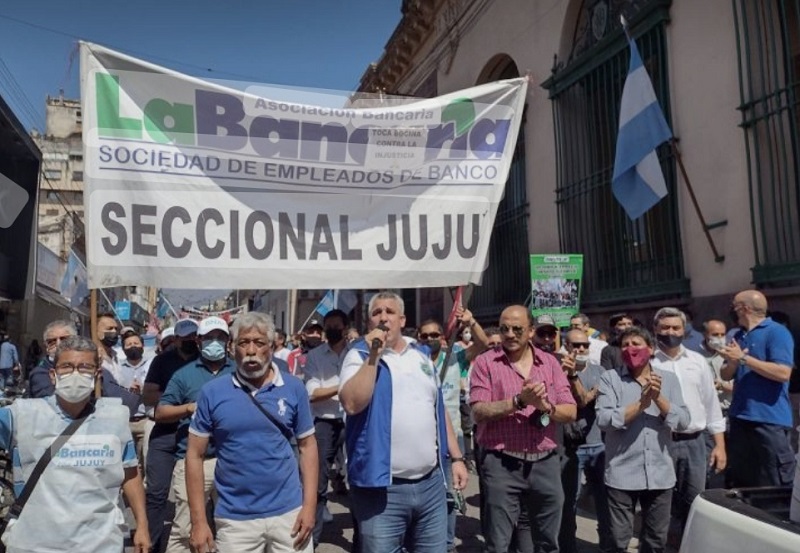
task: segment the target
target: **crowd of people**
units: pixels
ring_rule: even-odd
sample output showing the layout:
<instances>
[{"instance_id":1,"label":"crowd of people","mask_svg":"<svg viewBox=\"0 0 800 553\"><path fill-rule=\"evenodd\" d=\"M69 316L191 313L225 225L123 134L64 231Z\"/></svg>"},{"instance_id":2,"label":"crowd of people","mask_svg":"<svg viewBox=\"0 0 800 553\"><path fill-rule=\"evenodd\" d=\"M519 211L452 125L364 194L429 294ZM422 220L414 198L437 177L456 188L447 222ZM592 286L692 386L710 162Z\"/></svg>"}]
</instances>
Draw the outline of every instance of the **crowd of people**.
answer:
<instances>
[{"instance_id":1,"label":"crowd of people","mask_svg":"<svg viewBox=\"0 0 800 553\"><path fill-rule=\"evenodd\" d=\"M133 543L137 551L189 552L314 551L331 516L327 506L329 489L347 492L354 526L353 550L365 553L443 553L456 550L456 526L467 480L478 477L481 527L486 553L576 552L576 507L582 495L592 494L601 552L626 552L634 532L634 513L641 509L640 550L646 553L665 550L670 539L677 544L694 498L707 487L789 486L795 476L795 457L789 441L793 415L787 387L795 364L791 332L768 316L766 297L747 289L733 297L731 330L721 318L706 321L698 334L682 310L664 306L646 323L622 312L611 317L605 341L585 314L576 313L563 333L547 315L532 319L528 306L512 305L503 309L496 326L484 328L467 308L458 307L455 314L460 339L449 347L443 322L431 319L407 330L402 297L383 291L370 298L365 336L352 327L347 314L336 309L306 324L295 347L269 316L255 311L239 315L231 325L219 318L183 319L161 333L156 357L146 357L142 337L109 314L98 317L93 341L79 336L70 321L54 321L45 328L43 359L29 374L29 397L0 410L0 447L14 451L15 482L20 503L2 538L9 551L121 551L123 542L121 492L136 521Z\"/></svg>"}]
</instances>

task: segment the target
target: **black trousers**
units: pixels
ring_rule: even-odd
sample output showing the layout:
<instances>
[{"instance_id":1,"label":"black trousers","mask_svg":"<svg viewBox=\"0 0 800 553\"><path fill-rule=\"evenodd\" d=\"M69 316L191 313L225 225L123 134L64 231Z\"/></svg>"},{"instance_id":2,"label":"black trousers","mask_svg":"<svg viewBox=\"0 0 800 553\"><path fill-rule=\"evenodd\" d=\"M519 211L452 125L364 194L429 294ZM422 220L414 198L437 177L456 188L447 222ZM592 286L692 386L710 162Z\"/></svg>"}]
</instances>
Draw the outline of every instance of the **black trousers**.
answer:
<instances>
[{"instance_id":1,"label":"black trousers","mask_svg":"<svg viewBox=\"0 0 800 553\"><path fill-rule=\"evenodd\" d=\"M642 513L642 526L639 538L640 542L640 553L663 553L666 549L667 536L669 527L672 496L672 489L662 490L622 490L608 487L607 492L609 505L612 540L616 552L625 553L633 535L635 510L638 502L641 506Z\"/></svg>"}]
</instances>

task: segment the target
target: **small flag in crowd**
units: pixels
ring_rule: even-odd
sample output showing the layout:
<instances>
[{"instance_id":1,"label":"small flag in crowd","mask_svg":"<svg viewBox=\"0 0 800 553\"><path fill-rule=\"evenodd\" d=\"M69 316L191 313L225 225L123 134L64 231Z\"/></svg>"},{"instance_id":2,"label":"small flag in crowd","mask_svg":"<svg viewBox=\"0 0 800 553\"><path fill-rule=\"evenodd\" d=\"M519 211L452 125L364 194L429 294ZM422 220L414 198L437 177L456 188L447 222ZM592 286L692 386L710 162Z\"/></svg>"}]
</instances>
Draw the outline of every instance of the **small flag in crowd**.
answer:
<instances>
[{"instance_id":1,"label":"small flag in crowd","mask_svg":"<svg viewBox=\"0 0 800 553\"><path fill-rule=\"evenodd\" d=\"M457 316L456 314L458 307L462 305L463 295L463 286L458 286L453 301L453 306L449 315L446 326L445 334L449 337L452 333L456 326L457 322Z\"/></svg>"},{"instance_id":2,"label":"small flag in crowd","mask_svg":"<svg viewBox=\"0 0 800 553\"><path fill-rule=\"evenodd\" d=\"M667 188L655 148L670 138L672 134L656 98L653 87L634 40L629 38L630 52L630 64L622 95L612 187L613 193L632 221L637 219L667 195Z\"/></svg>"}]
</instances>

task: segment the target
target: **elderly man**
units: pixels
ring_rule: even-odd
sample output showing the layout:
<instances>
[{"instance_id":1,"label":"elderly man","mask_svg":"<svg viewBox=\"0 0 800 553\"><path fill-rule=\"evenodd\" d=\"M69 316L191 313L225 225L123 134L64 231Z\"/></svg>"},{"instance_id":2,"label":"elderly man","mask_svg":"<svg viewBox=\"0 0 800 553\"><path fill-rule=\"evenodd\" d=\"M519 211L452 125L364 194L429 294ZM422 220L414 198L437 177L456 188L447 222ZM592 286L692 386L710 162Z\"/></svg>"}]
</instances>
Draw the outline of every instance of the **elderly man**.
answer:
<instances>
[{"instance_id":1,"label":"elderly man","mask_svg":"<svg viewBox=\"0 0 800 553\"><path fill-rule=\"evenodd\" d=\"M201 355L198 359L185 365L176 372L169 381L155 411L155 418L157 423L168 423L177 422L175 456L176 460L172 480L172 488L175 498L175 514L167 545L167 553L190 552L190 506L188 502L185 473L185 457L190 421L196 409L196 402L202 387L208 382L231 375L234 371L234 365L226 355L229 336L228 324L220 317L208 317L200 321L197 331L197 340ZM214 469L216 462L216 452L212 443L204 453L205 497L207 502L212 495Z\"/></svg>"},{"instance_id":2,"label":"elderly man","mask_svg":"<svg viewBox=\"0 0 800 553\"><path fill-rule=\"evenodd\" d=\"M191 425L186 460L186 478L192 521L191 542L195 552L215 551L215 545L206 516L205 487L209 467L203 462L211 439L215 444L218 458L214 479L218 495L215 514L218 547L221 552L267 551L281 553L313 551L311 536L316 511L318 456L308 397L303 383L297 378L281 372L271 359L274 326L270 317L259 312L251 312L238 316L232 328L236 367L236 374L210 381L200 393ZM297 439L300 473L289 439L292 435Z\"/></svg>"},{"instance_id":3,"label":"elderly man","mask_svg":"<svg viewBox=\"0 0 800 553\"><path fill-rule=\"evenodd\" d=\"M782 325L767 317L767 300L760 291L746 290L736 294L731 307L741 328L735 335L732 342L719 351L727 361L721 370L723 380L734 380L733 398L728 412L730 419L730 484L739 487L768 486L789 486L794 480L795 458L790 445L792 418L791 405L788 393L788 385L794 365L794 343L790 332Z\"/></svg>"},{"instance_id":4,"label":"elderly man","mask_svg":"<svg viewBox=\"0 0 800 553\"><path fill-rule=\"evenodd\" d=\"M81 551L114 552L122 551L124 542L118 498L121 487L136 520L134 543L136 553L148 553L150 545L144 503L144 492L128 424L128 410L112 397L91 401L99 360L97 347L88 339L72 335L60 342L54 353L51 375L56 395L43 399L18 399L10 407L0 409L0 448L13 450L15 481L18 495L39 460L68 426L77 419L85 419L67 440L43 471L18 519L10 524L2 538L10 553L37 551ZM87 462L87 454L92 455L92 462ZM99 458L97 451L104 451Z\"/></svg>"},{"instance_id":5,"label":"elderly man","mask_svg":"<svg viewBox=\"0 0 800 553\"><path fill-rule=\"evenodd\" d=\"M722 472L727 464L724 435L726 423L721 410L713 378L706 361L700 354L681 345L686 333L686 319L682 311L672 307L665 307L658 310L654 317L653 324L657 346L654 358L651 362L652 367L660 371L673 373L679 381L684 402L689 411L690 421L687 429L673 432L669 451L674 463L677 481L672 499L672 515L681 531L685 525L691 505L697 495L706 488L707 465L713 466L717 472ZM715 445L708 457L706 451L706 431L711 435Z\"/></svg>"},{"instance_id":6,"label":"elderly man","mask_svg":"<svg viewBox=\"0 0 800 553\"><path fill-rule=\"evenodd\" d=\"M499 328L503 338L502 346L481 354L474 361L470 381L470 399L477 427L477 437L483 456L481 470L485 493L484 512L487 553L507 552L521 508L526 509L529 515L533 543L537 551L556 551L564 497L561 482L560 460L556 452L556 423L573 422L576 416L576 403L570 392L569 383L556 358L533 345L534 329L526 306L515 305L507 308L501 313Z\"/></svg>"},{"instance_id":7,"label":"elderly man","mask_svg":"<svg viewBox=\"0 0 800 553\"><path fill-rule=\"evenodd\" d=\"M448 451L451 457L454 487L461 490L467 483L467 472L450 419L446 412L437 374L427 353L401 334L405 321L403 299L393 292L380 292L372 297L368 307L370 331L365 338L353 344L343 363L339 396L346 413L346 443L348 455L348 474L351 487L352 507L364 552L398 553L404 547L416 553L442 553L446 552L447 512L444 470Z\"/></svg>"},{"instance_id":8,"label":"elderly man","mask_svg":"<svg viewBox=\"0 0 800 553\"><path fill-rule=\"evenodd\" d=\"M50 377L50 371L53 367L53 363L55 352L59 343L72 336L76 336L77 332L76 328L70 321L64 320L54 320L45 327L43 334L43 338L46 354L39 363L31 372L29 376L29 394L31 398L43 398L52 395L54 391L53 381Z\"/></svg>"}]
</instances>

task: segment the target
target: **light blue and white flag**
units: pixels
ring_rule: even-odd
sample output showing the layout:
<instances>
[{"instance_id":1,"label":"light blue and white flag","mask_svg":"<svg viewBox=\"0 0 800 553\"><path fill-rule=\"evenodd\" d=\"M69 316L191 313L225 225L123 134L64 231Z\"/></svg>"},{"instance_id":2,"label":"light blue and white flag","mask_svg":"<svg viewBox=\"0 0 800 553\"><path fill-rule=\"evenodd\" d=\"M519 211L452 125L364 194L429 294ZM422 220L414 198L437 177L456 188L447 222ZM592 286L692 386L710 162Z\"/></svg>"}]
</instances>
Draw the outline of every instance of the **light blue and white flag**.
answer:
<instances>
[{"instance_id":1,"label":"light blue and white flag","mask_svg":"<svg viewBox=\"0 0 800 553\"><path fill-rule=\"evenodd\" d=\"M629 39L631 53L629 70L624 86L620 108L619 127L612 185L613 193L632 221L637 219L667 195L667 187L655 149L662 143L673 136L656 98L653 87L634 40Z\"/></svg>"},{"instance_id":2,"label":"light blue and white flag","mask_svg":"<svg viewBox=\"0 0 800 553\"><path fill-rule=\"evenodd\" d=\"M328 290L322 298L316 307L315 311L324 317L326 315L335 308L334 299L334 294L333 290Z\"/></svg>"}]
</instances>

